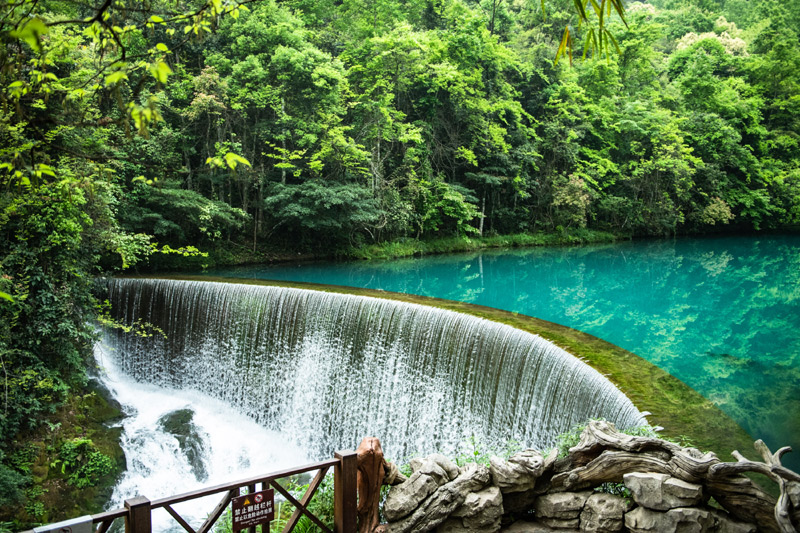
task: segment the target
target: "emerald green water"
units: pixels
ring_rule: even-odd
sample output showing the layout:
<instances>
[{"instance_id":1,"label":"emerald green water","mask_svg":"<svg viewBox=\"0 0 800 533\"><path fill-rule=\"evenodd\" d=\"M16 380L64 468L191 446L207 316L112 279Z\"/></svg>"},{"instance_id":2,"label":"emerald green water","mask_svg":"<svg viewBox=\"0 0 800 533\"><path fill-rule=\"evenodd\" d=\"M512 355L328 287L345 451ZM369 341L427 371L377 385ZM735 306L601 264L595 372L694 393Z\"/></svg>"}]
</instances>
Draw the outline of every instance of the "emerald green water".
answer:
<instances>
[{"instance_id":1,"label":"emerald green water","mask_svg":"<svg viewBox=\"0 0 800 533\"><path fill-rule=\"evenodd\" d=\"M520 249L375 262L289 264L217 270L206 274L235 277L313 282L402 292L469 302L538 317L593 334L637 354L670 372L717 404L755 438L761 438L773 449L790 444L796 452L785 457L785 464L798 471L800 464L800 236L767 236L641 241L599 246Z\"/></svg>"}]
</instances>

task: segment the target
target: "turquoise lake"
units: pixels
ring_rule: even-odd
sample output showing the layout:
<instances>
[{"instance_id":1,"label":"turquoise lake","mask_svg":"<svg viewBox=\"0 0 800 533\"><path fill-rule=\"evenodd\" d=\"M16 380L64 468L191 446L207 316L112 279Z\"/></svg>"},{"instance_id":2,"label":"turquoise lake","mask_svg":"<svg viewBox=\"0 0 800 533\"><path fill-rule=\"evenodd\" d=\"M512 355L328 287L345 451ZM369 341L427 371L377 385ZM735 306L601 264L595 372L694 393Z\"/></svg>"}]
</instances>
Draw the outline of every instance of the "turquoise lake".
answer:
<instances>
[{"instance_id":1,"label":"turquoise lake","mask_svg":"<svg viewBox=\"0 0 800 533\"><path fill-rule=\"evenodd\" d=\"M378 289L456 300L522 313L585 331L633 352L670 372L717 404L755 438L761 438L774 450L788 444L796 451L784 457L784 464L798 471L800 464L800 235L781 236L699 238L658 241L637 241L606 245L517 249L373 262L283 264L206 271L208 275L310 282ZM740 450L750 456L753 450Z\"/></svg>"}]
</instances>

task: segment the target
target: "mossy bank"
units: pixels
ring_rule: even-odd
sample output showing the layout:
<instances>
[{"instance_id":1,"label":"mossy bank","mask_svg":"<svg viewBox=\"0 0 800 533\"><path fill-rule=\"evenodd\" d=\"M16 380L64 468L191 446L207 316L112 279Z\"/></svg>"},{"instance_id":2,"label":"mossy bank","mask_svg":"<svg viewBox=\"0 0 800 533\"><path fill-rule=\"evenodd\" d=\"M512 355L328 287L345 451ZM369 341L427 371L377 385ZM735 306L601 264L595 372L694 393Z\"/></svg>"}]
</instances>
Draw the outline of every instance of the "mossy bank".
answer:
<instances>
[{"instance_id":1,"label":"mossy bank","mask_svg":"<svg viewBox=\"0 0 800 533\"><path fill-rule=\"evenodd\" d=\"M17 472L27 480L19 487L23 494L19 503L0 507L0 515L4 529L15 530L102 511L109 500L116 482L126 465L124 453L120 445L121 428L113 424L122 416L119 407L109 400L106 392L91 380L86 387L70 396L65 403L33 431L20 433L7 453Z\"/></svg>"}]
</instances>

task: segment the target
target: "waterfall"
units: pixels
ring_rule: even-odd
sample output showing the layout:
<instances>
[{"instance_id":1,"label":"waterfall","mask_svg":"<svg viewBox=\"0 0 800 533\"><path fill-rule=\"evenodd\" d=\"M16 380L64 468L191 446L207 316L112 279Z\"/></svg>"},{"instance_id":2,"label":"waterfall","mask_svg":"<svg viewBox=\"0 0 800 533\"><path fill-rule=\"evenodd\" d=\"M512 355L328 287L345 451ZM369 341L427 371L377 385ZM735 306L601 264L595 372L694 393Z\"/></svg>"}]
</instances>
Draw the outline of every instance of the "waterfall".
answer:
<instances>
[{"instance_id":1,"label":"waterfall","mask_svg":"<svg viewBox=\"0 0 800 533\"><path fill-rule=\"evenodd\" d=\"M472 436L492 445L512 439L540 450L553 445L557 435L590 418L605 418L624 428L646 423L641 413L612 383L582 361L540 337L496 322L426 306L366 297L268 286L150 279L114 279L108 283L114 318L125 324L148 322L164 331L147 337L108 328L103 335L108 363L133 380L188 394L201 393L234 407L238 413L295 444L313 459L330 457L335 449L354 448L365 435L380 437L388 458L399 460L414 452L454 452L465 438Z\"/></svg>"}]
</instances>

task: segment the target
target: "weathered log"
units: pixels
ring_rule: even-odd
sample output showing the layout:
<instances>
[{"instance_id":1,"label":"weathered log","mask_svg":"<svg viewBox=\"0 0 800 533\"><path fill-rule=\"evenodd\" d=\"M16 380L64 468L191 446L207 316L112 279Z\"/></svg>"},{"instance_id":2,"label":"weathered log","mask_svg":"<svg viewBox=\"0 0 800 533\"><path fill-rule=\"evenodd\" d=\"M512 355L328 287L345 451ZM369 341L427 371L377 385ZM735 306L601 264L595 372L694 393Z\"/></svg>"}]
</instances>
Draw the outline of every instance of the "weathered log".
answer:
<instances>
[{"instance_id":1,"label":"weathered log","mask_svg":"<svg viewBox=\"0 0 800 533\"><path fill-rule=\"evenodd\" d=\"M670 467L669 463L658 458L647 454L623 451L605 450L589 464L555 475L552 480L550 490L563 490L576 491L595 487L606 482L621 483L624 474L638 472L648 472L661 473L673 475L675 469Z\"/></svg>"},{"instance_id":2,"label":"weathered log","mask_svg":"<svg viewBox=\"0 0 800 533\"><path fill-rule=\"evenodd\" d=\"M358 528L358 533L372 533L379 527L379 519L378 508L380 500L380 491L385 475L383 451L379 439L372 437L365 437L356 450L358 471L357 478L358 504L357 508Z\"/></svg>"},{"instance_id":3,"label":"weathered log","mask_svg":"<svg viewBox=\"0 0 800 533\"><path fill-rule=\"evenodd\" d=\"M780 456L788 450L783 449L772 455L762 441L757 441L756 447L765 459L765 464L748 461L737 452L733 452L739 463L721 463L714 453L704 454L693 448L686 448L657 438L629 436L617 431L613 424L603 421L592 421L586 426L578 445L568 451L573 468L553 477L551 490L578 490L594 487L605 482L619 482L625 473L640 472L664 473L688 482L703 484L711 495L734 517L758 525L763 531L794 532L791 516L791 502L785 487L785 479L793 480L796 474L781 478L779 473L786 469L780 465ZM754 471L766 474L774 479L783 479L782 497L778 502L746 478L737 474L747 471Z\"/></svg>"},{"instance_id":4,"label":"weathered log","mask_svg":"<svg viewBox=\"0 0 800 533\"><path fill-rule=\"evenodd\" d=\"M789 491L789 482L796 480L797 474L786 469L781 464L781 458L784 454L792 451L790 446L784 447L772 453L764 442L759 439L754 443L754 447L763 458L763 463L749 460L736 450L731 454L737 459L737 463L731 463L716 465L710 470L710 480L718 479L748 471L763 474L777 483L780 491L780 495L773 508L773 515L779 530L783 533L792 533L797 532L792 522L792 504ZM792 475L784 475L786 470Z\"/></svg>"},{"instance_id":5,"label":"weathered log","mask_svg":"<svg viewBox=\"0 0 800 533\"><path fill-rule=\"evenodd\" d=\"M632 436L619 432L612 423L604 421L591 421L581 435L579 444L569 450L569 455L574 466L582 466L588 464L606 450L616 450L628 452L648 453L652 454L661 452L669 457L670 471L666 472L685 481L696 483L704 479L710 467L720 461L714 453L709 452L705 454L694 448L685 448L673 443L656 438Z\"/></svg>"}]
</instances>

